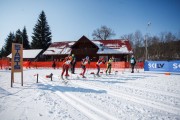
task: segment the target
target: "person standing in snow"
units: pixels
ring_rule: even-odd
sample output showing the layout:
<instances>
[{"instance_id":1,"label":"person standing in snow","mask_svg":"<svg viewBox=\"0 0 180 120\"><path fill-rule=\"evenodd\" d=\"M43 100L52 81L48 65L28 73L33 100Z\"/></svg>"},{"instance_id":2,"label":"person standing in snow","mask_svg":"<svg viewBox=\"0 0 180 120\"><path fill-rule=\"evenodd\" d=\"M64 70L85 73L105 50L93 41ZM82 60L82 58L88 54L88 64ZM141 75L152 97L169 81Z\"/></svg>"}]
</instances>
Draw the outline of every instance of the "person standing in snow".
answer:
<instances>
[{"instance_id":1,"label":"person standing in snow","mask_svg":"<svg viewBox=\"0 0 180 120\"><path fill-rule=\"evenodd\" d=\"M134 59L134 55L132 55L130 61L131 66L132 70L131 73L134 73L134 69L136 62L135 57Z\"/></svg>"},{"instance_id":2,"label":"person standing in snow","mask_svg":"<svg viewBox=\"0 0 180 120\"><path fill-rule=\"evenodd\" d=\"M100 69L100 65L103 63L104 65L105 63L104 57L103 57L99 59L96 64L97 70L97 71L96 75L99 76Z\"/></svg>"},{"instance_id":3,"label":"person standing in snow","mask_svg":"<svg viewBox=\"0 0 180 120\"><path fill-rule=\"evenodd\" d=\"M84 75L86 71L86 65L89 64L90 64L89 57L90 56L86 56L86 58L82 59L81 63L82 73L79 74L82 75L83 78L86 78Z\"/></svg>"},{"instance_id":4,"label":"person standing in snow","mask_svg":"<svg viewBox=\"0 0 180 120\"><path fill-rule=\"evenodd\" d=\"M27 68L30 68L31 64L31 62L28 58L27 65L26 69Z\"/></svg>"},{"instance_id":5,"label":"person standing in snow","mask_svg":"<svg viewBox=\"0 0 180 120\"><path fill-rule=\"evenodd\" d=\"M76 59L73 53L72 55L71 68L71 73L74 74L75 74L75 71Z\"/></svg>"},{"instance_id":6,"label":"person standing in snow","mask_svg":"<svg viewBox=\"0 0 180 120\"><path fill-rule=\"evenodd\" d=\"M73 57L69 56L65 58L63 62L64 62L62 68L61 78L63 79L64 72L66 71L65 77L67 78L69 76L68 71L70 64L72 60L72 58Z\"/></svg>"},{"instance_id":7,"label":"person standing in snow","mask_svg":"<svg viewBox=\"0 0 180 120\"><path fill-rule=\"evenodd\" d=\"M55 60L53 60L52 67L54 70L56 68L56 64Z\"/></svg>"},{"instance_id":8,"label":"person standing in snow","mask_svg":"<svg viewBox=\"0 0 180 120\"><path fill-rule=\"evenodd\" d=\"M112 63L114 59L112 56L111 59L110 57L108 62L107 63L107 64L106 75L108 71L109 75L111 73Z\"/></svg>"}]
</instances>

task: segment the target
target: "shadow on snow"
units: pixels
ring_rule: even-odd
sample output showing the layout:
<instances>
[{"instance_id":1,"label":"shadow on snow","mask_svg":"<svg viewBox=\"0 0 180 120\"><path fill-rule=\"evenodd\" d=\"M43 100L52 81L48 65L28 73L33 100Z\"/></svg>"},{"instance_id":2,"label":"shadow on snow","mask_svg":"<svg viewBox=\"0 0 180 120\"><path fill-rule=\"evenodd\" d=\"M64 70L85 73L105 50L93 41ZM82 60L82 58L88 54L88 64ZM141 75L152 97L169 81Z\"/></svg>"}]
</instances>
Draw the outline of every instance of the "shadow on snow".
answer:
<instances>
[{"instance_id":1,"label":"shadow on snow","mask_svg":"<svg viewBox=\"0 0 180 120\"><path fill-rule=\"evenodd\" d=\"M39 89L45 90L49 90L53 92L59 91L64 92L77 92L92 93L97 93L101 94L104 93L108 93L104 90L97 90L84 88L78 87L65 86L61 86L55 85L56 86L52 85L48 84L49 85L42 84L38 84Z\"/></svg>"},{"instance_id":2,"label":"shadow on snow","mask_svg":"<svg viewBox=\"0 0 180 120\"><path fill-rule=\"evenodd\" d=\"M7 96L12 95L11 93L0 87L0 98L2 98Z\"/></svg>"}]
</instances>

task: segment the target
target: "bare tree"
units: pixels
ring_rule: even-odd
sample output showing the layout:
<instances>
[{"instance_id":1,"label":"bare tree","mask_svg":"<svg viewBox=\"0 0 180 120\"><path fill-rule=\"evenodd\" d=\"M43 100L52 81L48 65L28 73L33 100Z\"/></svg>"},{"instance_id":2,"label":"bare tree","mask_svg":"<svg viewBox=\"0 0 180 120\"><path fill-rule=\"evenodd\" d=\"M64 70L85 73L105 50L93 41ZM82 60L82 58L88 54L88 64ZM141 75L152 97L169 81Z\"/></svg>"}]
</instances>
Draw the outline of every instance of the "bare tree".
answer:
<instances>
[{"instance_id":1,"label":"bare tree","mask_svg":"<svg viewBox=\"0 0 180 120\"><path fill-rule=\"evenodd\" d=\"M122 39L130 40L129 41L130 43L133 48L134 48L135 43L134 42L134 37L132 32L131 34L127 34L126 36L126 34L120 37Z\"/></svg>"},{"instance_id":2,"label":"bare tree","mask_svg":"<svg viewBox=\"0 0 180 120\"><path fill-rule=\"evenodd\" d=\"M142 50L143 48L144 41L142 33L138 30L134 33L134 40L133 38L134 42L134 44L135 50L134 48L134 53L136 57L137 58L142 59L143 58L145 53L144 54L144 50Z\"/></svg>"},{"instance_id":3,"label":"bare tree","mask_svg":"<svg viewBox=\"0 0 180 120\"><path fill-rule=\"evenodd\" d=\"M178 40L178 39L175 35L170 32L165 32L161 33L159 37L157 36L152 37L151 39L151 43L149 47L148 46L149 54L150 56L148 57L152 60L176 60L180 58L180 40Z\"/></svg>"},{"instance_id":4,"label":"bare tree","mask_svg":"<svg viewBox=\"0 0 180 120\"><path fill-rule=\"evenodd\" d=\"M180 40L180 30L177 34L177 40Z\"/></svg>"},{"instance_id":5,"label":"bare tree","mask_svg":"<svg viewBox=\"0 0 180 120\"><path fill-rule=\"evenodd\" d=\"M106 26L101 26L101 28L99 28L95 30L94 30L92 34L94 40L95 39L106 40L112 37L113 36L115 36L115 33L111 30L113 29L111 29Z\"/></svg>"},{"instance_id":6,"label":"bare tree","mask_svg":"<svg viewBox=\"0 0 180 120\"><path fill-rule=\"evenodd\" d=\"M180 39L178 36L180 33L176 35L171 33L172 32L163 32L158 36L150 36L146 35L146 39L144 38L140 31L136 31L135 33L127 35L124 35L120 38L130 40L131 46L133 47L133 51L135 56L137 59L138 60L145 60L145 40L147 40L148 46L147 45L148 51L148 60L179 60L180 58Z\"/></svg>"},{"instance_id":7,"label":"bare tree","mask_svg":"<svg viewBox=\"0 0 180 120\"><path fill-rule=\"evenodd\" d=\"M149 58L147 59L152 60L157 60L161 57L162 53L161 48L162 50L162 44L161 46L159 37L155 36L154 36L150 38L148 45L149 45L148 50L148 56Z\"/></svg>"},{"instance_id":8,"label":"bare tree","mask_svg":"<svg viewBox=\"0 0 180 120\"><path fill-rule=\"evenodd\" d=\"M143 47L144 43L143 39L144 41L142 33L138 30L133 34L133 33L121 36L122 39L128 39L129 40L131 45L133 49L133 53L137 59L142 60L144 56L145 52L144 54L144 45Z\"/></svg>"},{"instance_id":9,"label":"bare tree","mask_svg":"<svg viewBox=\"0 0 180 120\"><path fill-rule=\"evenodd\" d=\"M143 36L141 32L138 30L134 33L134 36L135 46L140 47L142 47L144 42Z\"/></svg>"}]
</instances>

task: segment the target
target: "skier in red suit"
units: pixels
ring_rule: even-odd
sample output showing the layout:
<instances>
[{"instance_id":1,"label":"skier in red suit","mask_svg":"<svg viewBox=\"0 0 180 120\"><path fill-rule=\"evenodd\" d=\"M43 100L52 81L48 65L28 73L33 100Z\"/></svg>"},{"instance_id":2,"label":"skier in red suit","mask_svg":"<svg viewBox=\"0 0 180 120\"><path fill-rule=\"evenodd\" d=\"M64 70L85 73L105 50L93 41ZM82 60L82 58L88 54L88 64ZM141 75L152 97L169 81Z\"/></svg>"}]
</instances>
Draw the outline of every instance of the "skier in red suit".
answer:
<instances>
[{"instance_id":1,"label":"skier in red suit","mask_svg":"<svg viewBox=\"0 0 180 120\"><path fill-rule=\"evenodd\" d=\"M72 62L72 58L73 57L69 56L65 58L63 62L64 62L62 68L61 78L63 79L64 72L66 71L65 77L67 78L69 76L68 71L68 70L70 66L71 60Z\"/></svg>"},{"instance_id":2,"label":"skier in red suit","mask_svg":"<svg viewBox=\"0 0 180 120\"><path fill-rule=\"evenodd\" d=\"M96 64L97 70L97 74L95 75L99 76L100 69L100 65L103 63L104 65L106 61L105 62L104 57L103 57L99 59Z\"/></svg>"},{"instance_id":3,"label":"skier in red suit","mask_svg":"<svg viewBox=\"0 0 180 120\"><path fill-rule=\"evenodd\" d=\"M82 73L79 74L82 75L83 78L86 78L84 75L86 71L86 65L89 64L90 64L89 57L87 55L86 58L82 59L81 63Z\"/></svg>"}]
</instances>

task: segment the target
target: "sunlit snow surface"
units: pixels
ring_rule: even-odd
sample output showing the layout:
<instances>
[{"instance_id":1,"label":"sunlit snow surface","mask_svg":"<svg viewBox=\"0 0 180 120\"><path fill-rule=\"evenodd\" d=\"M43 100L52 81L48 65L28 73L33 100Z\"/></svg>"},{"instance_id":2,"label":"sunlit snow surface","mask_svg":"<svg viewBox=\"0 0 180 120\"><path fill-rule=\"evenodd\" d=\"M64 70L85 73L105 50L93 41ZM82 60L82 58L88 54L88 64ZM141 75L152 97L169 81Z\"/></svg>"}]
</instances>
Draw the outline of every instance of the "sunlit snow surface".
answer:
<instances>
[{"instance_id":1,"label":"sunlit snow surface","mask_svg":"<svg viewBox=\"0 0 180 120\"><path fill-rule=\"evenodd\" d=\"M24 69L24 85L21 87L21 77L20 73L15 73L15 82L12 89L10 86L11 72L7 70L0 70L0 120L125 120L163 120L180 120L180 75L169 75L146 72L142 70L135 70L135 73L130 73L130 69L122 70L118 70L112 69L112 75L105 75L104 70L102 70L101 77L97 77L89 73L96 73L96 69L87 69L85 79L80 76L81 69L76 69L76 74L69 74L68 83L66 84L59 79L62 69L33 69ZM51 73L53 73L52 81L45 76ZM37 73L38 75L38 84L37 82Z\"/></svg>"}]
</instances>

